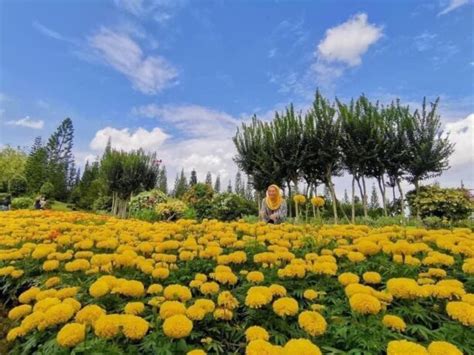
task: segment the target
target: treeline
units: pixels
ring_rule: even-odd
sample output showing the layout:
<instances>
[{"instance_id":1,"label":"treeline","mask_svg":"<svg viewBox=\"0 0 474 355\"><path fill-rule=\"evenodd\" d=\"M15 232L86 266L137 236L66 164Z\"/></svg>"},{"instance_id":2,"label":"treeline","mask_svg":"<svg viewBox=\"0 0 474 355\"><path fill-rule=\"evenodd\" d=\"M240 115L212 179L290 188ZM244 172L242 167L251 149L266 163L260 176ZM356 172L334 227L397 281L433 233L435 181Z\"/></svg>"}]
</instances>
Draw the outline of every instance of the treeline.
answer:
<instances>
[{"instance_id":1,"label":"treeline","mask_svg":"<svg viewBox=\"0 0 474 355\"><path fill-rule=\"evenodd\" d=\"M442 133L440 117L437 112L439 100L429 104L424 98L420 109L413 109L397 100L388 105L382 105L378 102L371 102L365 95L346 103L339 100L331 101L317 91L311 107L306 113L297 112L291 103L282 113L275 113L274 119L268 123L254 116L251 122L242 124L233 139L238 153L234 159L240 169L249 176L252 185L261 196L268 185L275 183L285 187L289 196L298 189L299 183L303 182L306 186L306 195L311 196L319 185L325 185L330 194L335 223L338 219L338 207L333 178L347 173L352 176L351 211L353 222L355 217L356 186L364 209L364 217L368 215L368 197L367 179L372 178L376 180L380 192L384 214L387 215L387 188L398 189L400 198L400 211L404 210L405 199L400 181L405 180L414 185L417 192L421 181L439 175L449 167L448 160L453 151L454 146Z\"/></svg>"}]
</instances>

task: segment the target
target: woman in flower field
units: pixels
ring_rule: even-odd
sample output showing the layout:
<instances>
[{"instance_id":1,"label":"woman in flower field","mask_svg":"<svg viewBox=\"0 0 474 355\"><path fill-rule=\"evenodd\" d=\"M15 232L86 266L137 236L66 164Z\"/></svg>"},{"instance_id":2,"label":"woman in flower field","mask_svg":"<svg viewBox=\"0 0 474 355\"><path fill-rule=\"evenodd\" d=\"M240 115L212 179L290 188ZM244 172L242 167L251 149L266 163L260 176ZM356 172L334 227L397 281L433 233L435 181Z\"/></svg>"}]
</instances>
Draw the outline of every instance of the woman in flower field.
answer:
<instances>
[{"instance_id":1,"label":"woman in flower field","mask_svg":"<svg viewBox=\"0 0 474 355\"><path fill-rule=\"evenodd\" d=\"M449 355L474 354L474 234L470 229L434 230L395 226L372 228L362 225L331 225L247 223L243 221L221 222L214 220L151 223L76 212L39 211L10 211L0 213L0 301L8 312L7 319L0 319L8 329L0 335L0 353L23 354L182 354L311 355L328 354Z\"/></svg>"},{"instance_id":2,"label":"woman in flower field","mask_svg":"<svg viewBox=\"0 0 474 355\"><path fill-rule=\"evenodd\" d=\"M266 196L263 200L260 212L260 216L261 220L267 223L276 224L282 223L286 220L287 214L287 207L286 200L282 196L282 191L277 185L273 184L267 188Z\"/></svg>"}]
</instances>

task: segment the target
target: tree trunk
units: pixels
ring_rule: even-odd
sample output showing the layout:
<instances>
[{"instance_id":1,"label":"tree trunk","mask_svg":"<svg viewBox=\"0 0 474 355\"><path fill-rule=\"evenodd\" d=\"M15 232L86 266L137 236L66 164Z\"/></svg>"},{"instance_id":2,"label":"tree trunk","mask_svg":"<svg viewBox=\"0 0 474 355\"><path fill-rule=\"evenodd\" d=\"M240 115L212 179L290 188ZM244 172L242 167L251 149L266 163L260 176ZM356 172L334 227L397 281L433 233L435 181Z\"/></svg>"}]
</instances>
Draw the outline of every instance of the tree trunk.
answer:
<instances>
[{"instance_id":1,"label":"tree trunk","mask_svg":"<svg viewBox=\"0 0 474 355\"><path fill-rule=\"evenodd\" d=\"M334 223L337 224L338 222L337 203L336 197L335 194L334 187L332 182L332 178L330 174L329 173L326 177L328 188L330 192L332 200L333 207Z\"/></svg>"},{"instance_id":2,"label":"tree trunk","mask_svg":"<svg viewBox=\"0 0 474 355\"><path fill-rule=\"evenodd\" d=\"M362 186L360 182L360 177L356 178L356 180L358 185L360 193L361 199L362 204L364 213L364 218L366 218L368 217L368 213L367 206L364 196L364 192L362 188Z\"/></svg>"},{"instance_id":3,"label":"tree trunk","mask_svg":"<svg viewBox=\"0 0 474 355\"><path fill-rule=\"evenodd\" d=\"M366 177L362 176L362 181L363 193L363 197L362 197L364 204L364 210L365 218L369 217L368 216L367 209L368 211L368 206L367 191L366 187L365 178Z\"/></svg>"},{"instance_id":4,"label":"tree trunk","mask_svg":"<svg viewBox=\"0 0 474 355\"><path fill-rule=\"evenodd\" d=\"M288 191L288 203L287 203L289 215L290 219L292 216L291 199L291 182L289 181L287 181Z\"/></svg>"},{"instance_id":5,"label":"tree trunk","mask_svg":"<svg viewBox=\"0 0 474 355\"><path fill-rule=\"evenodd\" d=\"M382 204L384 212L384 216L387 216L387 212L385 196L385 189L384 185L383 176L379 177L377 177L377 180L378 184L382 199Z\"/></svg>"},{"instance_id":6,"label":"tree trunk","mask_svg":"<svg viewBox=\"0 0 474 355\"><path fill-rule=\"evenodd\" d=\"M418 196L419 190L419 181L417 177L413 182L415 187L415 195ZM420 208L416 207L416 216L419 220L420 218L420 214L419 209Z\"/></svg>"},{"instance_id":7,"label":"tree trunk","mask_svg":"<svg viewBox=\"0 0 474 355\"><path fill-rule=\"evenodd\" d=\"M352 192L351 209L351 223L354 224L355 224L355 176L353 176L352 183Z\"/></svg>"},{"instance_id":8,"label":"tree trunk","mask_svg":"<svg viewBox=\"0 0 474 355\"><path fill-rule=\"evenodd\" d=\"M396 182L399 191L400 197L400 203L401 213L404 219L405 216L404 209L405 208L404 203L404 196L399 179L397 177Z\"/></svg>"}]
</instances>

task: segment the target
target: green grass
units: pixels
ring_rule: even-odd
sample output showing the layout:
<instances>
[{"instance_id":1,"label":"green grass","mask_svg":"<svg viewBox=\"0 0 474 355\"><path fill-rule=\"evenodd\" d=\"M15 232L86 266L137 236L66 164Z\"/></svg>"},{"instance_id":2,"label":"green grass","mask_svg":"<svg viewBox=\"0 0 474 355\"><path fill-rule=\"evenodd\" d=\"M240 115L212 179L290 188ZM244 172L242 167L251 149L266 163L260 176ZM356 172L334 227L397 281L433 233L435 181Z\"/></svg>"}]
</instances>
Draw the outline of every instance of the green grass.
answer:
<instances>
[{"instance_id":1,"label":"green grass","mask_svg":"<svg viewBox=\"0 0 474 355\"><path fill-rule=\"evenodd\" d=\"M72 211L72 210L69 205L69 204L63 202L57 201L55 201L51 203L51 210L60 211Z\"/></svg>"}]
</instances>

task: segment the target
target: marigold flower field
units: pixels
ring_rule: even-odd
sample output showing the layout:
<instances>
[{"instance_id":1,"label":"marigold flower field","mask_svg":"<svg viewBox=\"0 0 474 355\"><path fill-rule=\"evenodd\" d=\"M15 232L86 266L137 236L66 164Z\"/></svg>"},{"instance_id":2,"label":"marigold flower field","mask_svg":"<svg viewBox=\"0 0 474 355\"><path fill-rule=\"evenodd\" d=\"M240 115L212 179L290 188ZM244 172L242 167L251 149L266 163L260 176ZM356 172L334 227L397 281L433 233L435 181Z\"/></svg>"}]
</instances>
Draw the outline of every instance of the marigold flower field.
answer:
<instances>
[{"instance_id":1,"label":"marigold flower field","mask_svg":"<svg viewBox=\"0 0 474 355\"><path fill-rule=\"evenodd\" d=\"M16 211L0 213L0 288L2 303L7 308L8 348L12 354L121 354L306 354L474 354L474 235L469 229L431 230L399 227L370 228L366 226L265 225L258 223L178 220L174 223L151 223L76 212Z\"/></svg>"}]
</instances>

